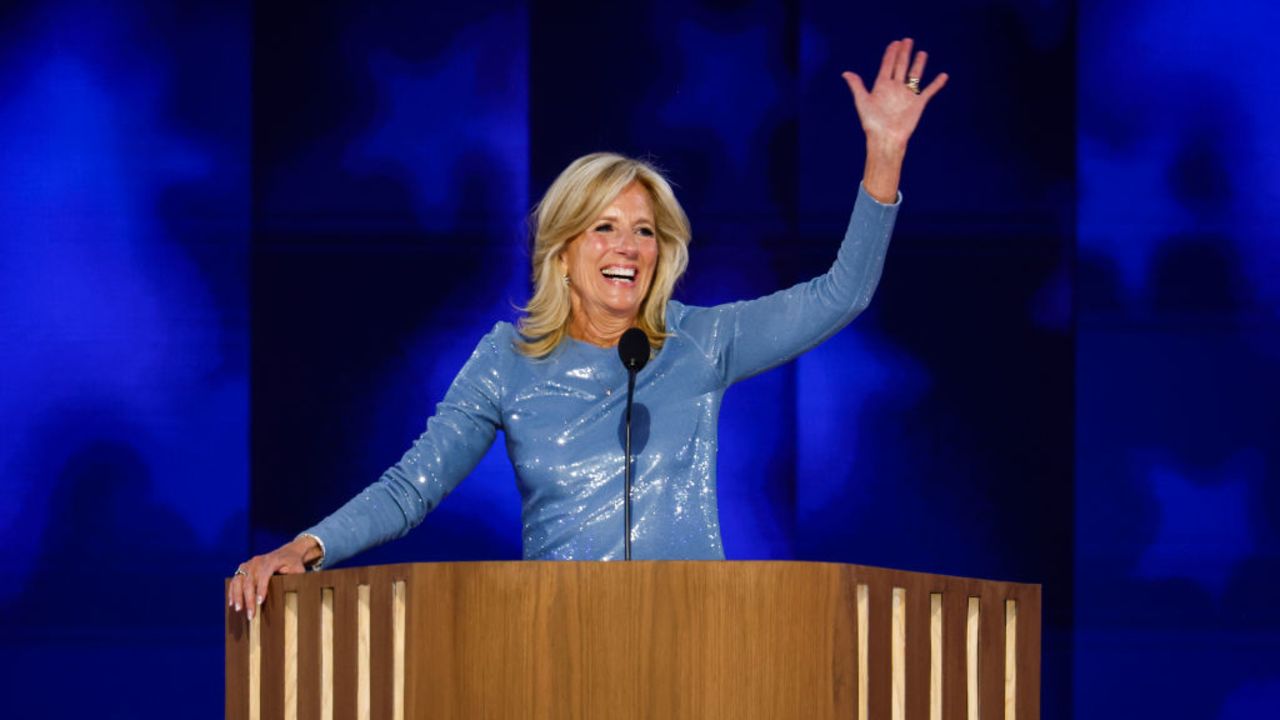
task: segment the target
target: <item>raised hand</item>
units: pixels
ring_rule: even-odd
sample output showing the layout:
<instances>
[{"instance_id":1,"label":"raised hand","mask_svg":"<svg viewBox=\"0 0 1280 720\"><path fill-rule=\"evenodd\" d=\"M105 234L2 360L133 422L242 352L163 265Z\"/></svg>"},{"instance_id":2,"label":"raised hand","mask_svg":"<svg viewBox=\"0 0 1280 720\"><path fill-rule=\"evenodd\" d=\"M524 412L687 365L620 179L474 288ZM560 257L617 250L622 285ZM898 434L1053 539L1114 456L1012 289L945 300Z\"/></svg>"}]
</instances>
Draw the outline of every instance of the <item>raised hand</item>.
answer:
<instances>
[{"instance_id":1,"label":"raised hand","mask_svg":"<svg viewBox=\"0 0 1280 720\"><path fill-rule=\"evenodd\" d=\"M894 41L887 47L872 89L868 91L861 77L853 72L844 72L843 76L851 91L859 118L867 140L868 156L864 183L869 193L883 202L892 202L896 195L902 160L909 140L917 126L926 104L946 85L948 74L940 73L926 86L921 86L928 54L920 50L912 59L913 40L906 38Z\"/></svg>"},{"instance_id":2,"label":"raised hand","mask_svg":"<svg viewBox=\"0 0 1280 720\"><path fill-rule=\"evenodd\" d=\"M917 52L908 70L913 44L912 38L891 42L886 50L872 89L868 91L859 75L846 71L843 76L852 92L856 109L869 142L899 143L904 146L916 127L927 102L944 87L948 79L947 73L938 74L927 86L920 87L928 56L924 51Z\"/></svg>"}]
</instances>

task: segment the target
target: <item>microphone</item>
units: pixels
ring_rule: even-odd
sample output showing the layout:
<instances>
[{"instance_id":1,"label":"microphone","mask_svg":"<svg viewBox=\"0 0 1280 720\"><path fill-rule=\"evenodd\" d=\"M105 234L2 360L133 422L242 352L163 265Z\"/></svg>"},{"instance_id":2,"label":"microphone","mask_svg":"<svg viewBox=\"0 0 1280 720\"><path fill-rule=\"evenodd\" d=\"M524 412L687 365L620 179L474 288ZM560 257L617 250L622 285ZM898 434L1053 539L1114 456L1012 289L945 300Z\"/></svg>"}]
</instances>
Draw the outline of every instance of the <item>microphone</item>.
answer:
<instances>
[{"instance_id":1,"label":"microphone","mask_svg":"<svg viewBox=\"0 0 1280 720\"><path fill-rule=\"evenodd\" d=\"M633 473L632 466L631 437L632 407L636 374L647 364L650 354L650 348L647 336L638 328L632 327L623 334L618 345L619 356L628 373L628 386L625 412L624 453L624 519L625 525L624 548L624 560L631 560L631 504Z\"/></svg>"},{"instance_id":2,"label":"microphone","mask_svg":"<svg viewBox=\"0 0 1280 720\"><path fill-rule=\"evenodd\" d=\"M629 328L621 337L618 346L619 355L623 364L630 372L637 373L647 364L650 354L650 348L648 339L644 332L638 328Z\"/></svg>"}]
</instances>

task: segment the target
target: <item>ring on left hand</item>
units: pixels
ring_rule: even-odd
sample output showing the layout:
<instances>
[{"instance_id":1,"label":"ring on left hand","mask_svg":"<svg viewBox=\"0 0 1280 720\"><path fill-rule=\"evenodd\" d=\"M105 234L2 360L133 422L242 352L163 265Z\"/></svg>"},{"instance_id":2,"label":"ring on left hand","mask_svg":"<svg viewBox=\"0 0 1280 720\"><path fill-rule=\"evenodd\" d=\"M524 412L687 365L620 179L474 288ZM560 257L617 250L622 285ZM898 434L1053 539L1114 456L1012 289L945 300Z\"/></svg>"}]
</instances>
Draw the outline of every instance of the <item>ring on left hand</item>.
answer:
<instances>
[{"instance_id":1,"label":"ring on left hand","mask_svg":"<svg viewBox=\"0 0 1280 720\"><path fill-rule=\"evenodd\" d=\"M248 577L247 573L243 567L238 567L233 576L233 577L237 575L242 575Z\"/></svg>"},{"instance_id":2,"label":"ring on left hand","mask_svg":"<svg viewBox=\"0 0 1280 720\"><path fill-rule=\"evenodd\" d=\"M907 88L917 95L921 94L920 79L919 77L908 77L906 84Z\"/></svg>"}]
</instances>

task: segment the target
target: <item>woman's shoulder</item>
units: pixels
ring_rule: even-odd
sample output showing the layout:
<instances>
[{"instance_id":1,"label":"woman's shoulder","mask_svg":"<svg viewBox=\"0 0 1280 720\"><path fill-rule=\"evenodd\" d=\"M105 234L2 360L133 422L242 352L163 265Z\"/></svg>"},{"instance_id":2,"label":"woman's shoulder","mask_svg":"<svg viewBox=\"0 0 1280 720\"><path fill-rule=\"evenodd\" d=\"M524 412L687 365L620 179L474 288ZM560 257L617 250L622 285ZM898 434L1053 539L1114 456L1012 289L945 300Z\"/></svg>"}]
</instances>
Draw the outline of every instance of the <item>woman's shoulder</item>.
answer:
<instances>
[{"instance_id":1,"label":"woman's shoulder","mask_svg":"<svg viewBox=\"0 0 1280 720\"><path fill-rule=\"evenodd\" d=\"M476 351L485 351L491 353L496 357L504 359L510 359L518 354L516 343L521 339L521 335L513 323L506 321L496 321L480 341Z\"/></svg>"},{"instance_id":2,"label":"woman's shoulder","mask_svg":"<svg viewBox=\"0 0 1280 720\"><path fill-rule=\"evenodd\" d=\"M675 332L685 321L689 316L691 312L696 312L700 308L688 305L673 299L668 301L665 313L667 329L668 332Z\"/></svg>"},{"instance_id":3,"label":"woman's shoulder","mask_svg":"<svg viewBox=\"0 0 1280 720\"><path fill-rule=\"evenodd\" d=\"M486 339L501 340L511 340L517 337L518 333L513 323L506 321L496 321L492 327L486 335Z\"/></svg>"},{"instance_id":4,"label":"woman's shoulder","mask_svg":"<svg viewBox=\"0 0 1280 720\"><path fill-rule=\"evenodd\" d=\"M481 347L486 348L496 356L501 362L513 365L522 366L541 361L544 362L557 354L554 350L550 356L542 358L531 358L521 350L520 343L529 341L527 337L521 333L517 325L508 321L497 321L481 341Z\"/></svg>"},{"instance_id":5,"label":"woman's shoulder","mask_svg":"<svg viewBox=\"0 0 1280 720\"><path fill-rule=\"evenodd\" d=\"M668 301L666 313L666 328L668 333L674 335L683 335L697 337L713 329L723 318L726 312L736 307L739 303L732 303L712 307L686 304L675 300Z\"/></svg>"}]
</instances>

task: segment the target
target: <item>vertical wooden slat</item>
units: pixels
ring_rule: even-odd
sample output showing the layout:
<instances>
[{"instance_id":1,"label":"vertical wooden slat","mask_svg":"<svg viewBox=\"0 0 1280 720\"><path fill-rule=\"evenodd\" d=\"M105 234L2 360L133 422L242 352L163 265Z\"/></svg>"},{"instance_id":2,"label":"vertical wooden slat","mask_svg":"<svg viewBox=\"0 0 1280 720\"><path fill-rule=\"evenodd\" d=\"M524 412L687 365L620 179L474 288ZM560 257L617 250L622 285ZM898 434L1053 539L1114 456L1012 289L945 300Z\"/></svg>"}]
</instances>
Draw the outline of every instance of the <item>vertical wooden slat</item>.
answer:
<instances>
[{"instance_id":1,"label":"vertical wooden slat","mask_svg":"<svg viewBox=\"0 0 1280 720\"><path fill-rule=\"evenodd\" d=\"M869 583L868 678L868 708L870 719L879 720L891 717L891 646L892 586L884 577L878 575Z\"/></svg>"},{"instance_id":2,"label":"vertical wooden slat","mask_svg":"<svg viewBox=\"0 0 1280 720\"><path fill-rule=\"evenodd\" d=\"M906 712L906 592L904 588L893 587L891 597L891 634L890 667L891 683L890 714L891 720L905 720Z\"/></svg>"},{"instance_id":3,"label":"vertical wooden slat","mask_svg":"<svg viewBox=\"0 0 1280 720\"><path fill-rule=\"evenodd\" d=\"M1004 690L1004 720L1016 720L1017 674L1016 650L1017 624L1017 600L1010 599L1005 602L1005 631L1004 643L1005 647Z\"/></svg>"},{"instance_id":4,"label":"vertical wooden slat","mask_svg":"<svg viewBox=\"0 0 1280 720\"><path fill-rule=\"evenodd\" d=\"M258 611L249 623L249 645L248 658L249 662L248 683L248 720L261 720L261 695L262 681L261 677L262 663L261 630L262 616Z\"/></svg>"},{"instance_id":5,"label":"vertical wooden slat","mask_svg":"<svg viewBox=\"0 0 1280 720\"><path fill-rule=\"evenodd\" d=\"M357 659L358 655L357 634L357 587L354 581L348 581L334 586L333 637L333 717L339 720L351 720L357 716Z\"/></svg>"},{"instance_id":6,"label":"vertical wooden slat","mask_svg":"<svg viewBox=\"0 0 1280 720\"><path fill-rule=\"evenodd\" d=\"M869 660L869 590L867 584L857 584L856 589L857 621L857 690L858 720L869 720L868 706L869 678L868 664Z\"/></svg>"},{"instance_id":7,"label":"vertical wooden slat","mask_svg":"<svg viewBox=\"0 0 1280 720\"><path fill-rule=\"evenodd\" d=\"M968 597L968 603L966 633L966 661L965 665L966 681L967 720L980 720L980 700L981 696L979 691L980 665L981 658L980 653L981 605L979 597Z\"/></svg>"},{"instance_id":8,"label":"vertical wooden slat","mask_svg":"<svg viewBox=\"0 0 1280 720\"><path fill-rule=\"evenodd\" d=\"M907 613L906 642L906 720L927 720L929 711L930 657L930 596L933 586L925 576L909 576L904 578L907 591L906 603Z\"/></svg>"},{"instance_id":9,"label":"vertical wooden slat","mask_svg":"<svg viewBox=\"0 0 1280 720\"><path fill-rule=\"evenodd\" d=\"M407 588L405 580L396 580L393 585L393 665L392 669L393 683L393 695L392 720L404 720L405 692L406 609L407 597Z\"/></svg>"},{"instance_id":10,"label":"vertical wooden slat","mask_svg":"<svg viewBox=\"0 0 1280 720\"><path fill-rule=\"evenodd\" d=\"M371 720L371 710L370 695L371 689L370 676L371 664L370 660L371 648L371 596L370 587L368 583L357 586L357 652L356 665L357 669L356 686L356 720Z\"/></svg>"},{"instance_id":11,"label":"vertical wooden slat","mask_svg":"<svg viewBox=\"0 0 1280 720\"><path fill-rule=\"evenodd\" d=\"M1021 720L1039 720L1040 716L1041 618L1041 588L1037 586L1023 586L1019 604L1019 614L1020 618L1017 641L1018 685L1018 712Z\"/></svg>"},{"instance_id":12,"label":"vertical wooden slat","mask_svg":"<svg viewBox=\"0 0 1280 720\"><path fill-rule=\"evenodd\" d=\"M963 583L951 583L943 595L943 720L967 720L967 642L967 589Z\"/></svg>"},{"instance_id":13,"label":"vertical wooden slat","mask_svg":"<svg viewBox=\"0 0 1280 720\"><path fill-rule=\"evenodd\" d=\"M284 715L284 663L285 625L284 600L279 578L271 581L264 603L257 608L255 619L261 618L260 686L261 698L260 712L263 719L277 720Z\"/></svg>"},{"instance_id":14,"label":"vertical wooden slat","mask_svg":"<svg viewBox=\"0 0 1280 720\"><path fill-rule=\"evenodd\" d=\"M225 661L224 696L226 720L246 720L248 713L248 703L249 649L248 628L242 613L236 612L234 608L228 605L225 609L225 634L224 645ZM229 579L224 588L224 596L229 594Z\"/></svg>"},{"instance_id":15,"label":"vertical wooden slat","mask_svg":"<svg viewBox=\"0 0 1280 720\"><path fill-rule=\"evenodd\" d=\"M831 657L832 703L835 715L846 720L855 720L857 715L857 620L856 583L848 569L844 567L836 596L836 609L833 614L830 629L831 646L833 653Z\"/></svg>"},{"instance_id":16,"label":"vertical wooden slat","mask_svg":"<svg viewBox=\"0 0 1280 720\"><path fill-rule=\"evenodd\" d=\"M982 720L1001 720L1004 712L1004 664L1005 660L1004 637L1004 610L1007 591L1003 585L992 583L983 584L982 593L983 621L979 634L980 654L979 675L981 715Z\"/></svg>"},{"instance_id":17,"label":"vertical wooden slat","mask_svg":"<svg viewBox=\"0 0 1280 720\"><path fill-rule=\"evenodd\" d=\"M284 601L284 635L283 660L284 664L283 683L283 697L284 701L283 716L286 720L297 720L298 716L298 592L285 592Z\"/></svg>"},{"instance_id":18,"label":"vertical wooden slat","mask_svg":"<svg viewBox=\"0 0 1280 720\"><path fill-rule=\"evenodd\" d=\"M393 607L392 586L385 568L371 574L370 599L370 675L369 679L371 716L385 720L391 718L394 687L393 680Z\"/></svg>"},{"instance_id":19,"label":"vertical wooden slat","mask_svg":"<svg viewBox=\"0 0 1280 720\"><path fill-rule=\"evenodd\" d=\"M329 587L321 590L319 660L319 716L321 720L333 720L335 705L335 675L334 666L335 644L334 620L335 612L335 588Z\"/></svg>"},{"instance_id":20,"label":"vertical wooden slat","mask_svg":"<svg viewBox=\"0 0 1280 720\"><path fill-rule=\"evenodd\" d=\"M943 696L943 595L939 593L929 593L929 619L930 623L929 642L929 720L942 720Z\"/></svg>"},{"instance_id":21,"label":"vertical wooden slat","mask_svg":"<svg viewBox=\"0 0 1280 720\"><path fill-rule=\"evenodd\" d=\"M320 668L320 614L320 589L315 582L299 582L298 597L298 700L297 705L298 717L309 719L319 718Z\"/></svg>"}]
</instances>

